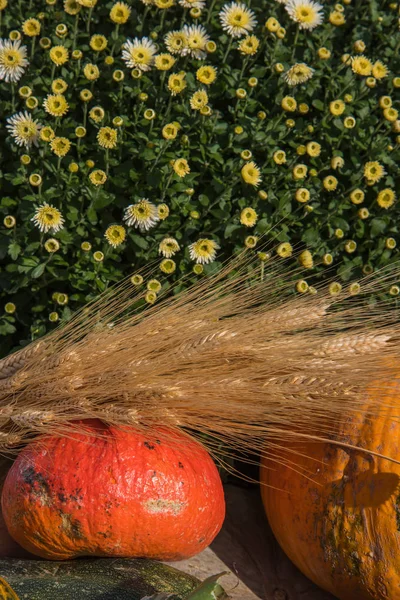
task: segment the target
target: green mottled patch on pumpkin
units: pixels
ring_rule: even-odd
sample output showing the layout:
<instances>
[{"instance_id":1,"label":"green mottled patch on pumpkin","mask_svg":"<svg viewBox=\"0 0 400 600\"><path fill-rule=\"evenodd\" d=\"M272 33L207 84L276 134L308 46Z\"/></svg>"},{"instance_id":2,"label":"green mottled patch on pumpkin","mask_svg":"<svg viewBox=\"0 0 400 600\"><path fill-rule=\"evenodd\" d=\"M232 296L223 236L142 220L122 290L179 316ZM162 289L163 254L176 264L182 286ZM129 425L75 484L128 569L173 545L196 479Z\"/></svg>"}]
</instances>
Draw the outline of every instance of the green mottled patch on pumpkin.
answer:
<instances>
[{"instance_id":1,"label":"green mottled patch on pumpkin","mask_svg":"<svg viewBox=\"0 0 400 600\"><path fill-rule=\"evenodd\" d=\"M143 559L134 560L128 559L81 559L73 561L39 561L3 559L0 563L0 571L3 577L19 597L31 600L53 600L58 597L67 600L98 600L103 597L112 600L141 600L143 597L161 593L172 594L171 600L185 600L198 586L200 582L195 578L164 564Z\"/></svg>"}]
</instances>

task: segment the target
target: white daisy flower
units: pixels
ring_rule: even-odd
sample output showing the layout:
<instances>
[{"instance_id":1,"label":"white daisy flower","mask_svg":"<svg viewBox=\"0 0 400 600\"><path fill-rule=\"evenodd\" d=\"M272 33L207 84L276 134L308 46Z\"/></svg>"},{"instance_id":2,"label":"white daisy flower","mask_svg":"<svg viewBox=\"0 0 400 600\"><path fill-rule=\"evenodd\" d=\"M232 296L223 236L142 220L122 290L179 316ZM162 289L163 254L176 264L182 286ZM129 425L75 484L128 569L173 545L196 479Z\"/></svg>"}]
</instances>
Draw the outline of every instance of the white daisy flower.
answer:
<instances>
[{"instance_id":1,"label":"white daisy flower","mask_svg":"<svg viewBox=\"0 0 400 600\"><path fill-rule=\"evenodd\" d=\"M183 7L188 9L192 8L196 8L201 10L205 7L206 3L205 1L201 0L179 0L179 4Z\"/></svg>"},{"instance_id":2,"label":"white daisy flower","mask_svg":"<svg viewBox=\"0 0 400 600\"><path fill-rule=\"evenodd\" d=\"M200 25L190 25L192 26L185 25L182 30L182 32L186 39L186 45L182 53L184 55L189 55L193 57L198 59L202 59L206 57L206 53L205 49L207 43L210 39L205 28Z\"/></svg>"},{"instance_id":3,"label":"white daisy flower","mask_svg":"<svg viewBox=\"0 0 400 600\"><path fill-rule=\"evenodd\" d=\"M33 120L31 115L27 111L18 113L7 119L7 123L6 127L18 146L25 146L28 150L34 143L37 147L39 135L42 125L37 120Z\"/></svg>"},{"instance_id":4,"label":"white daisy flower","mask_svg":"<svg viewBox=\"0 0 400 600\"><path fill-rule=\"evenodd\" d=\"M145 197L138 202L127 207L124 212L124 219L128 226L133 226L143 231L147 231L152 227L160 220L156 206Z\"/></svg>"},{"instance_id":5,"label":"white daisy flower","mask_svg":"<svg viewBox=\"0 0 400 600\"><path fill-rule=\"evenodd\" d=\"M222 27L231 37L240 37L253 30L257 23L254 12L245 5L241 3L232 2L223 7L219 14Z\"/></svg>"},{"instance_id":6,"label":"white daisy flower","mask_svg":"<svg viewBox=\"0 0 400 600\"><path fill-rule=\"evenodd\" d=\"M0 80L4 80L7 82L15 83L19 81L29 63L27 59L27 46L21 46L20 40L14 41L6 39L0 39Z\"/></svg>"},{"instance_id":7,"label":"white daisy flower","mask_svg":"<svg viewBox=\"0 0 400 600\"><path fill-rule=\"evenodd\" d=\"M189 250L190 258L198 263L203 264L207 264L214 261L216 256L216 252L220 247L214 240L203 238L194 243L189 246Z\"/></svg>"},{"instance_id":8,"label":"white daisy flower","mask_svg":"<svg viewBox=\"0 0 400 600\"><path fill-rule=\"evenodd\" d=\"M51 230L54 232L56 232L63 228L64 219L60 211L55 207L46 203L45 203L36 209L35 213L31 220L38 227L40 231L46 233Z\"/></svg>"},{"instance_id":9,"label":"white daisy flower","mask_svg":"<svg viewBox=\"0 0 400 600\"><path fill-rule=\"evenodd\" d=\"M157 48L153 42L147 37L143 37L142 39L136 38L132 40L127 40L122 47L122 57L128 68L137 68L143 71L149 71L154 62L154 56L157 52Z\"/></svg>"},{"instance_id":10,"label":"white daisy flower","mask_svg":"<svg viewBox=\"0 0 400 600\"><path fill-rule=\"evenodd\" d=\"M299 24L300 29L312 30L323 22L323 6L320 4L312 0L289 0L284 7L292 19Z\"/></svg>"},{"instance_id":11,"label":"white daisy flower","mask_svg":"<svg viewBox=\"0 0 400 600\"><path fill-rule=\"evenodd\" d=\"M284 76L284 80L291 86L295 86L306 82L313 77L314 69L310 67L304 63L296 63L286 72Z\"/></svg>"}]
</instances>

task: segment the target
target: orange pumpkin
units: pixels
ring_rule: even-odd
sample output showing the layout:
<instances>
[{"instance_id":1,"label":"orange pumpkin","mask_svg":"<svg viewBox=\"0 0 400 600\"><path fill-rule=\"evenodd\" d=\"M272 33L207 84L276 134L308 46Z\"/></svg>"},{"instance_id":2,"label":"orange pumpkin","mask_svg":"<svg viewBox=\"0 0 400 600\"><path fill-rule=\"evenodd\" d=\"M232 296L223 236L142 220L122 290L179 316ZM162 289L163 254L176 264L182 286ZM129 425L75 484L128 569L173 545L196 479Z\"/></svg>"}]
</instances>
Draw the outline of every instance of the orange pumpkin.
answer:
<instances>
[{"instance_id":1,"label":"orange pumpkin","mask_svg":"<svg viewBox=\"0 0 400 600\"><path fill-rule=\"evenodd\" d=\"M203 447L183 434L155 429L151 437L132 428L117 428L95 420L83 422L88 431L67 438L49 437L29 446L19 455L7 476L2 493L3 514L9 531L14 539L29 551L43 558L62 560L83 555L125 557L142 557L169 560L188 558L204 549L213 539L221 528L225 512L225 507L222 483L214 463Z\"/></svg>"},{"instance_id":2,"label":"orange pumpkin","mask_svg":"<svg viewBox=\"0 0 400 600\"><path fill-rule=\"evenodd\" d=\"M4 557L13 558L34 558L29 553L16 543L9 533L6 526L1 509L0 509L0 558ZM2 490L6 476L12 464L12 461L6 458L0 458L0 495Z\"/></svg>"},{"instance_id":3,"label":"orange pumpkin","mask_svg":"<svg viewBox=\"0 0 400 600\"><path fill-rule=\"evenodd\" d=\"M283 466L266 459L262 461L261 474L263 502L274 534L285 552L301 571L318 585L342 600L400 600L400 465L388 460L355 450L346 449L330 443L294 442L289 440L279 458L292 466ZM397 420L399 413L399 380L389 384L387 393L382 396L380 410L371 419L355 414L343 415L343 421L337 424L339 439L400 461L400 424ZM389 411L382 406L386 403L393 407Z\"/></svg>"}]
</instances>

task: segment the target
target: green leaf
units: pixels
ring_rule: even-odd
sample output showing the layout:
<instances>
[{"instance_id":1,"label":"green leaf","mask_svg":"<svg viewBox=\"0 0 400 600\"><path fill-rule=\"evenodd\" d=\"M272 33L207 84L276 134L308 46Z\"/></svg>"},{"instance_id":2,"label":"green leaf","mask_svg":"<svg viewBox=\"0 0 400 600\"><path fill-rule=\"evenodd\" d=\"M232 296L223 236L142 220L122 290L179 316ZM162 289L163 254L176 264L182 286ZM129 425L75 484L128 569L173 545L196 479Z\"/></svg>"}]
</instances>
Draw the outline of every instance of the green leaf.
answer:
<instances>
[{"instance_id":1,"label":"green leaf","mask_svg":"<svg viewBox=\"0 0 400 600\"><path fill-rule=\"evenodd\" d=\"M321 100L317 99L316 99L312 101L312 106L318 110L323 111L325 110L325 106L323 102Z\"/></svg>"},{"instance_id":2,"label":"green leaf","mask_svg":"<svg viewBox=\"0 0 400 600\"><path fill-rule=\"evenodd\" d=\"M142 237L136 234L131 234L130 236L133 242L138 246L143 249L147 249L148 247L148 243L145 238Z\"/></svg>"},{"instance_id":3,"label":"green leaf","mask_svg":"<svg viewBox=\"0 0 400 600\"><path fill-rule=\"evenodd\" d=\"M387 226L385 220L379 218L375 218L371 220L370 225L370 231L371 237L375 237L384 232L385 231Z\"/></svg>"},{"instance_id":4,"label":"green leaf","mask_svg":"<svg viewBox=\"0 0 400 600\"><path fill-rule=\"evenodd\" d=\"M14 242L11 242L8 247L8 253L14 261L15 260L18 258L18 257L21 251L21 247L18 243Z\"/></svg>"},{"instance_id":5,"label":"green leaf","mask_svg":"<svg viewBox=\"0 0 400 600\"><path fill-rule=\"evenodd\" d=\"M43 273L45 269L46 265L46 263L42 263L40 264L32 270L31 277L35 279L40 277Z\"/></svg>"},{"instance_id":6,"label":"green leaf","mask_svg":"<svg viewBox=\"0 0 400 600\"><path fill-rule=\"evenodd\" d=\"M232 223L231 223L226 226L224 234L225 239L229 238L236 230L240 229L240 225Z\"/></svg>"},{"instance_id":7,"label":"green leaf","mask_svg":"<svg viewBox=\"0 0 400 600\"><path fill-rule=\"evenodd\" d=\"M223 600L228 599L228 597L223 589L218 582L219 578L228 573L226 572L222 572L220 573L209 577L200 584L185 600Z\"/></svg>"}]
</instances>

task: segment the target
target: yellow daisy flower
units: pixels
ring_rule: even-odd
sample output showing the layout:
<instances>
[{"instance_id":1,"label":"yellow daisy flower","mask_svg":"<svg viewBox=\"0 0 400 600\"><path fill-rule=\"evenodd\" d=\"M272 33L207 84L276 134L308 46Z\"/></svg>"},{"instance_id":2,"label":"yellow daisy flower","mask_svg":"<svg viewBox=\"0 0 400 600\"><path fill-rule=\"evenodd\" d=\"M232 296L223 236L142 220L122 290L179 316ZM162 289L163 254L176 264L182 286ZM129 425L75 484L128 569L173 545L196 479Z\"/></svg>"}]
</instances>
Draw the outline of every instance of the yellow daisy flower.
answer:
<instances>
[{"instance_id":1,"label":"yellow daisy flower","mask_svg":"<svg viewBox=\"0 0 400 600\"><path fill-rule=\"evenodd\" d=\"M97 135L97 139L100 146L107 149L112 149L116 147L118 138L118 130L110 127L101 127Z\"/></svg>"},{"instance_id":2,"label":"yellow daisy flower","mask_svg":"<svg viewBox=\"0 0 400 600\"><path fill-rule=\"evenodd\" d=\"M168 88L173 96L174 96L180 93L187 87L186 78L186 72L181 72L179 73L171 74L168 79Z\"/></svg>"},{"instance_id":3,"label":"yellow daisy flower","mask_svg":"<svg viewBox=\"0 0 400 600\"><path fill-rule=\"evenodd\" d=\"M55 253L56 252L60 249L60 245L58 241L59 240L53 239L55 238L50 238L45 242L44 246L47 252L51 253Z\"/></svg>"},{"instance_id":4,"label":"yellow daisy flower","mask_svg":"<svg viewBox=\"0 0 400 600\"><path fill-rule=\"evenodd\" d=\"M207 105L208 101L208 96L206 91L204 90L198 90L191 96L190 101L190 105L193 110L200 110L205 106Z\"/></svg>"},{"instance_id":5,"label":"yellow daisy flower","mask_svg":"<svg viewBox=\"0 0 400 600\"><path fill-rule=\"evenodd\" d=\"M176 254L180 249L179 244L176 239L171 237L167 237L162 240L159 245L159 253L163 255L166 258L170 258Z\"/></svg>"},{"instance_id":6,"label":"yellow daisy flower","mask_svg":"<svg viewBox=\"0 0 400 600\"><path fill-rule=\"evenodd\" d=\"M162 130L162 135L164 139L170 140L175 139L178 133L178 128L174 123L170 123L166 125L165 125Z\"/></svg>"},{"instance_id":7,"label":"yellow daisy flower","mask_svg":"<svg viewBox=\"0 0 400 600\"><path fill-rule=\"evenodd\" d=\"M372 70L372 74L375 79L379 80L384 78L388 76L389 72L389 70L386 65L382 62L380 61L376 61L373 65Z\"/></svg>"},{"instance_id":8,"label":"yellow daisy flower","mask_svg":"<svg viewBox=\"0 0 400 600\"><path fill-rule=\"evenodd\" d=\"M311 142L307 143L306 148L307 154L311 157L318 157L321 153L321 146L319 143L315 142Z\"/></svg>"},{"instance_id":9,"label":"yellow daisy flower","mask_svg":"<svg viewBox=\"0 0 400 600\"><path fill-rule=\"evenodd\" d=\"M241 175L244 182L257 187L261 181L261 173L259 169L254 161L250 161L243 166L241 170Z\"/></svg>"},{"instance_id":10,"label":"yellow daisy flower","mask_svg":"<svg viewBox=\"0 0 400 600\"><path fill-rule=\"evenodd\" d=\"M69 53L68 49L63 46L58 45L60 46L55 46L50 49L49 54L51 60L55 65L60 66L61 66L67 62L69 58Z\"/></svg>"},{"instance_id":11,"label":"yellow daisy flower","mask_svg":"<svg viewBox=\"0 0 400 600\"><path fill-rule=\"evenodd\" d=\"M297 104L296 99L290 96L286 96L282 99L281 103L281 107L286 111L290 112L294 112L297 108Z\"/></svg>"},{"instance_id":12,"label":"yellow daisy flower","mask_svg":"<svg viewBox=\"0 0 400 600\"><path fill-rule=\"evenodd\" d=\"M67 138L61 137L54 137L50 144L51 150L59 157L64 157L69 151L71 147L71 143Z\"/></svg>"},{"instance_id":13,"label":"yellow daisy flower","mask_svg":"<svg viewBox=\"0 0 400 600\"><path fill-rule=\"evenodd\" d=\"M100 72L98 66L93 64L89 63L84 66L84 67L83 71L84 75L89 81L93 81L97 80L100 76Z\"/></svg>"},{"instance_id":14,"label":"yellow daisy flower","mask_svg":"<svg viewBox=\"0 0 400 600\"><path fill-rule=\"evenodd\" d=\"M256 236L247 236L245 239L245 246L248 248L252 248L256 247L258 241L258 237Z\"/></svg>"},{"instance_id":15,"label":"yellow daisy flower","mask_svg":"<svg viewBox=\"0 0 400 600\"><path fill-rule=\"evenodd\" d=\"M331 102L330 103L329 108L332 115L336 116L340 116L345 110L346 106L344 102L342 100L338 99Z\"/></svg>"},{"instance_id":16,"label":"yellow daisy flower","mask_svg":"<svg viewBox=\"0 0 400 600\"><path fill-rule=\"evenodd\" d=\"M248 227L253 227L256 223L258 219L258 215L254 209L250 207L246 207L241 211L240 218L240 223L245 226Z\"/></svg>"},{"instance_id":17,"label":"yellow daisy flower","mask_svg":"<svg viewBox=\"0 0 400 600\"><path fill-rule=\"evenodd\" d=\"M62 94L67 90L68 86L68 85L63 79L59 78L52 82L51 87L54 94Z\"/></svg>"},{"instance_id":18,"label":"yellow daisy flower","mask_svg":"<svg viewBox=\"0 0 400 600\"><path fill-rule=\"evenodd\" d=\"M386 173L384 167L377 161L368 161L364 166L364 175L369 185L372 185L378 182Z\"/></svg>"},{"instance_id":19,"label":"yellow daisy flower","mask_svg":"<svg viewBox=\"0 0 400 600\"><path fill-rule=\"evenodd\" d=\"M56 94L54 95L48 95L46 99L44 100L43 105L46 112L55 117L63 116L67 113L69 109L69 105L65 97L61 94Z\"/></svg>"},{"instance_id":20,"label":"yellow daisy flower","mask_svg":"<svg viewBox=\"0 0 400 600\"><path fill-rule=\"evenodd\" d=\"M94 8L96 5L98 0L77 0L80 5L87 8Z\"/></svg>"},{"instance_id":21,"label":"yellow daisy flower","mask_svg":"<svg viewBox=\"0 0 400 600\"><path fill-rule=\"evenodd\" d=\"M176 268L176 264L174 260L169 259L165 259L161 261L160 266L160 270L166 274L171 274L175 272Z\"/></svg>"},{"instance_id":22,"label":"yellow daisy flower","mask_svg":"<svg viewBox=\"0 0 400 600\"><path fill-rule=\"evenodd\" d=\"M338 181L337 178L331 175L329 175L323 179L323 187L328 191L335 191L338 185Z\"/></svg>"},{"instance_id":23,"label":"yellow daisy flower","mask_svg":"<svg viewBox=\"0 0 400 600\"><path fill-rule=\"evenodd\" d=\"M181 158L174 161L172 166L174 171L178 176L182 178L186 176L190 172L190 168L188 163L186 159Z\"/></svg>"},{"instance_id":24,"label":"yellow daisy flower","mask_svg":"<svg viewBox=\"0 0 400 600\"><path fill-rule=\"evenodd\" d=\"M29 177L29 182L31 186L36 187L40 187L43 181L41 175L37 173L32 173Z\"/></svg>"},{"instance_id":25,"label":"yellow daisy flower","mask_svg":"<svg viewBox=\"0 0 400 600\"><path fill-rule=\"evenodd\" d=\"M335 10L337 11L332 11L329 16L329 21L332 25L337 26L345 25L346 21L344 14L342 12Z\"/></svg>"},{"instance_id":26,"label":"yellow daisy flower","mask_svg":"<svg viewBox=\"0 0 400 600\"><path fill-rule=\"evenodd\" d=\"M163 53L155 56L155 66L158 70L165 71L171 69L174 65L176 61L176 60L172 55L167 53Z\"/></svg>"},{"instance_id":27,"label":"yellow daisy flower","mask_svg":"<svg viewBox=\"0 0 400 600\"><path fill-rule=\"evenodd\" d=\"M104 235L108 243L114 248L118 247L125 241L126 237L126 231L124 227L119 225L112 225L107 228Z\"/></svg>"},{"instance_id":28,"label":"yellow daisy flower","mask_svg":"<svg viewBox=\"0 0 400 600\"><path fill-rule=\"evenodd\" d=\"M29 37L34 37L40 35L41 28L41 24L38 20L34 18L30 18L25 21L22 25L22 29L23 33Z\"/></svg>"},{"instance_id":29,"label":"yellow daisy flower","mask_svg":"<svg viewBox=\"0 0 400 600\"><path fill-rule=\"evenodd\" d=\"M392 189L388 188L384 188L386 189L381 190L378 195L377 198L377 202L380 207L386 209L390 208L394 203L396 199L396 197L395 193Z\"/></svg>"},{"instance_id":30,"label":"yellow daisy flower","mask_svg":"<svg viewBox=\"0 0 400 600\"><path fill-rule=\"evenodd\" d=\"M125 24L128 20L130 16L131 12L131 8L124 2L118 2L112 6L110 13L110 18L114 23L119 24Z\"/></svg>"},{"instance_id":31,"label":"yellow daisy flower","mask_svg":"<svg viewBox=\"0 0 400 600\"><path fill-rule=\"evenodd\" d=\"M90 42L90 46L94 51L98 52L102 51L106 48L108 43L107 39L104 35L96 34L91 37Z\"/></svg>"},{"instance_id":32,"label":"yellow daisy flower","mask_svg":"<svg viewBox=\"0 0 400 600\"><path fill-rule=\"evenodd\" d=\"M296 180L304 179L307 176L308 168L306 165L302 164L298 164L293 168L292 173L293 179Z\"/></svg>"},{"instance_id":33,"label":"yellow daisy flower","mask_svg":"<svg viewBox=\"0 0 400 600\"><path fill-rule=\"evenodd\" d=\"M274 162L279 165L286 163L286 154L283 150L279 150L274 152L273 157Z\"/></svg>"},{"instance_id":34,"label":"yellow daisy flower","mask_svg":"<svg viewBox=\"0 0 400 600\"><path fill-rule=\"evenodd\" d=\"M169 215L169 207L164 203L163 203L157 206L157 214L159 219L161 220L165 220Z\"/></svg>"},{"instance_id":35,"label":"yellow daisy flower","mask_svg":"<svg viewBox=\"0 0 400 600\"><path fill-rule=\"evenodd\" d=\"M259 47L260 41L255 35L250 35L245 38L239 42L238 49L242 54L251 56L256 54Z\"/></svg>"},{"instance_id":36,"label":"yellow daisy flower","mask_svg":"<svg viewBox=\"0 0 400 600\"><path fill-rule=\"evenodd\" d=\"M107 180L107 176L105 172L103 170L97 169L99 170L92 171L89 176L90 181L93 185L98 186L104 185Z\"/></svg>"},{"instance_id":37,"label":"yellow daisy flower","mask_svg":"<svg viewBox=\"0 0 400 600\"><path fill-rule=\"evenodd\" d=\"M67 14L72 15L76 15L81 11L82 7L78 2L77 0L65 0L64 3L64 9Z\"/></svg>"},{"instance_id":38,"label":"yellow daisy flower","mask_svg":"<svg viewBox=\"0 0 400 600\"><path fill-rule=\"evenodd\" d=\"M296 190L295 197L296 201L300 202L301 203L305 203L309 201L310 197L310 193L308 189L304 188L299 188Z\"/></svg>"},{"instance_id":39,"label":"yellow daisy flower","mask_svg":"<svg viewBox=\"0 0 400 600\"><path fill-rule=\"evenodd\" d=\"M311 252L308 250L303 250L305 251L301 252L298 258L298 263L305 268L309 269L313 267L313 258Z\"/></svg>"},{"instance_id":40,"label":"yellow daisy flower","mask_svg":"<svg viewBox=\"0 0 400 600\"><path fill-rule=\"evenodd\" d=\"M276 250L277 254L282 258L287 258L291 256L293 252L293 248L291 244L288 242L284 242L280 244L279 244Z\"/></svg>"},{"instance_id":41,"label":"yellow daisy flower","mask_svg":"<svg viewBox=\"0 0 400 600\"><path fill-rule=\"evenodd\" d=\"M364 76L368 76L371 75L373 66L371 62L368 58L362 55L356 57L352 57L351 62L352 69L354 73Z\"/></svg>"},{"instance_id":42,"label":"yellow daisy flower","mask_svg":"<svg viewBox=\"0 0 400 600\"><path fill-rule=\"evenodd\" d=\"M99 106L94 106L89 112L89 116L95 123L99 123L103 120L105 116L105 112L103 108Z\"/></svg>"},{"instance_id":43,"label":"yellow daisy flower","mask_svg":"<svg viewBox=\"0 0 400 600\"><path fill-rule=\"evenodd\" d=\"M160 9L165 10L175 5L175 0L154 0L154 3L156 7Z\"/></svg>"}]
</instances>

